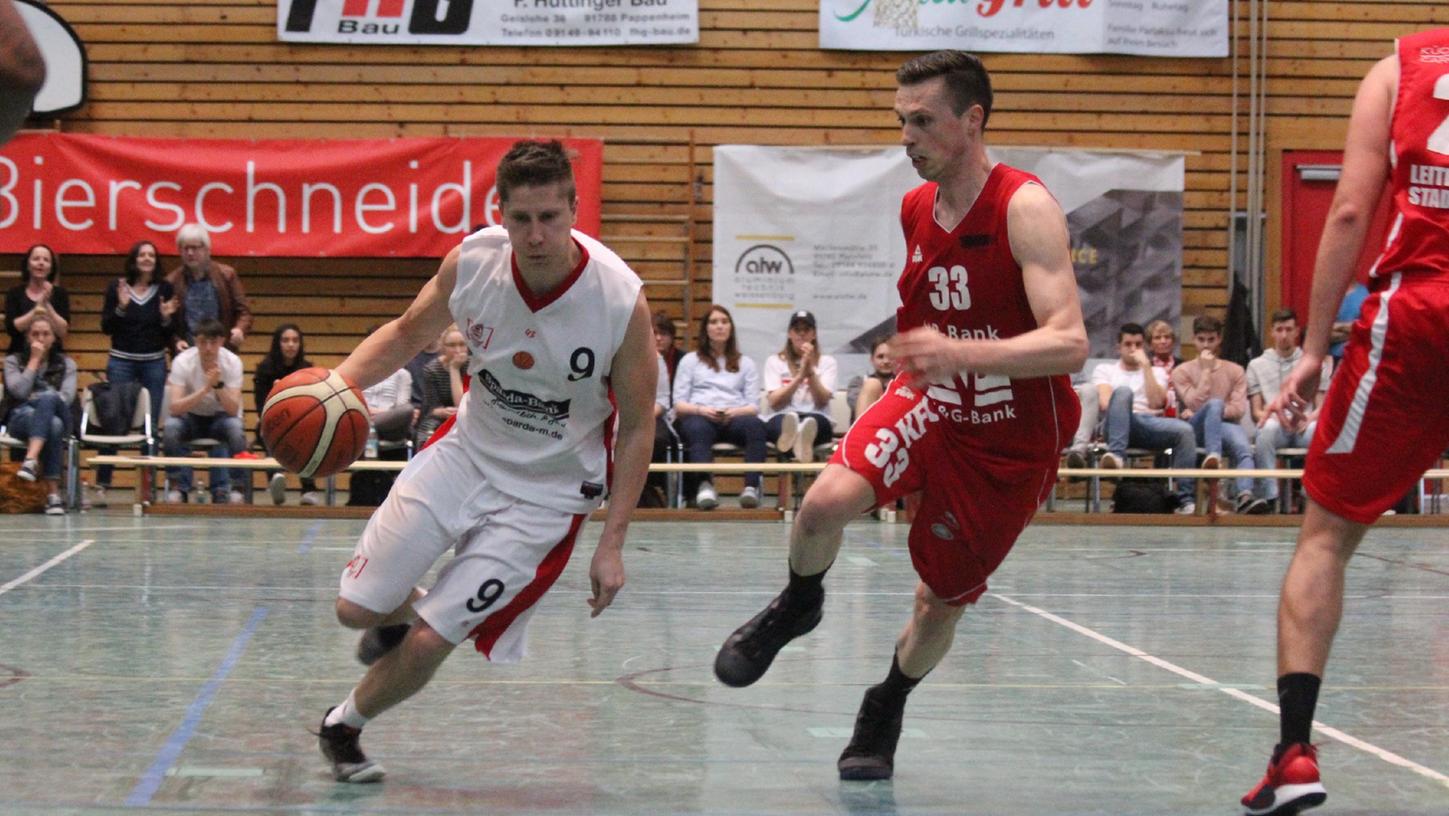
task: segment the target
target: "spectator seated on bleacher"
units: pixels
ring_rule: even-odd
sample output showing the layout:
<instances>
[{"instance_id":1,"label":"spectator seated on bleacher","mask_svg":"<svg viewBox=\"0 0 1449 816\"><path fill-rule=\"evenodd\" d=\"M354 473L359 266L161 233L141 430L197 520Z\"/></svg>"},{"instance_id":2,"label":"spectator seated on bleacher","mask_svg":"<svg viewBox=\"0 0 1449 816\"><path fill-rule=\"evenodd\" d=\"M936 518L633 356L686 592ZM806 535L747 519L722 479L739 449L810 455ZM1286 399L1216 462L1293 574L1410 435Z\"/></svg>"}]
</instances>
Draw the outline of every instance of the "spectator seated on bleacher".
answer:
<instances>
[{"instance_id":1,"label":"spectator seated on bleacher","mask_svg":"<svg viewBox=\"0 0 1449 816\"><path fill-rule=\"evenodd\" d=\"M294 323L283 323L273 331L269 351L259 362L254 373L254 405L259 423L267 398L276 382L298 371L313 365L305 356L305 338L299 326ZM281 506L286 500L286 475L279 472L273 472L268 475L268 491L274 503ZM317 488L315 480L303 477L300 481L302 492L301 501L303 505L320 505L323 497ZM258 443L263 443L259 430L256 436Z\"/></svg>"},{"instance_id":2,"label":"spectator seated on bleacher","mask_svg":"<svg viewBox=\"0 0 1449 816\"><path fill-rule=\"evenodd\" d=\"M666 374L665 381L671 394L673 378L683 354L679 349L676 342L676 328L671 318L661 312L654 312L652 316L652 330L656 351L664 361Z\"/></svg>"},{"instance_id":3,"label":"spectator seated on bleacher","mask_svg":"<svg viewBox=\"0 0 1449 816\"><path fill-rule=\"evenodd\" d=\"M1271 336L1273 345L1248 364L1246 374L1247 392L1254 421L1260 424L1254 445L1256 466L1260 469L1276 468L1278 451L1284 448L1307 448L1312 439L1322 397L1328 387L1332 367L1330 357L1325 357L1316 398L1307 409L1307 426L1298 432L1286 431L1276 417L1266 415L1265 407L1279 396L1283 380L1301 359L1303 352L1299 344L1299 328L1295 312L1291 309L1281 309L1271 316ZM1271 508L1275 507L1278 497L1278 485L1276 479L1256 479L1254 486L1255 496L1264 500Z\"/></svg>"},{"instance_id":4,"label":"spectator seated on bleacher","mask_svg":"<svg viewBox=\"0 0 1449 816\"><path fill-rule=\"evenodd\" d=\"M1195 464L1196 452L1193 429L1186 421L1163 416L1168 387L1166 374L1159 368L1152 366L1144 350L1144 330L1139 324L1129 323L1120 327L1118 346L1119 358L1117 362L1099 364L1093 371L1092 382L1097 388L1097 407L1102 416L1108 451L1102 456L1101 467L1111 469L1122 468L1129 447L1161 452L1171 450L1170 464L1172 468L1189 469ZM1190 514L1196 511L1194 497L1195 481L1190 479L1176 479L1177 513Z\"/></svg>"},{"instance_id":5,"label":"spectator seated on bleacher","mask_svg":"<svg viewBox=\"0 0 1449 816\"><path fill-rule=\"evenodd\" d=\"M450 326L441 337L441 354L422 369L422 405L415 427L415 447L420 448L443 423L455 414L463 396L462 376L471 355L464 334L455 326Z\"/></svg>"},{"instance_id":6,"label":"spectator seated on bleacher","mask_svg":"<svg viewBox=\"0 0 1449 816\"><path fill-rule=\"evenodd\" d=\"M743 448L745 463L763 463L766 455L767 433L765 425L758 415L761 389L760 377L753 361L739 353L733 318L723 306L713 305L700 324L695 350L685 355L676 370L673 397L678 432L685 450L686 461L693 463L713 462L713 445L721 440ZM719 503L711 474L687 473L684 481L686 494L694 493L697 509L713 510ZM759 472L746 473L744 487L739 498L740 507L751 508L759 505L762 477Z\"/></svg>"},{"instance_id":7,"label":"spectator seated on bleacher","mask_svg":"<svg viewBox=\"0 0 1449 816\"><path fill-rule=\"evenodd\" d=\"M186 456L191 453L191 440L202 438L216 439L219 445L211 451L213 456L224 458L244 452L247 448L242 419L242 364L239 357L224 347L229 331L218 321L209 318L194 328L195 345L175 356L167 384L168 415L163 428L163 449L166 456ZM245 500L241 491L233 489L233 476L239 484L246 477L242 469L230 474L226 468L213 468L210 475L210 488L213 502L240 504ZM167 467L168 502L177 503L187 500L192 487L192 469L188 467Z\"/></svg>"},{"instance_id":8,"label":"spectator seated on bleacher","mask_svg":"<svg viewBox=\"0 0 1449 816\"><path fill-rule=\"evenodd\" d=\"M668 366L662 354L656 348L657 379L653 411L655 430L651 462L660 464L670 460L670 448L673 443L674 434L669 423L672 399ZM662 472L649 472L637 506L659 508L667 506L666 498L668 494L668 475ZM656 328L656 340L659 335Z\"/></svg>"},{"instance_id":9,"label":"spectator seated on bleacher","mask_svg":"<svg viewBox=\"0 0 1449 816\"><path fill-rule=\"evenodd\" d=\"M1174 327L1167 320L1157 319L1147 324L1146 329L1147 350L1149 359L1153 367L1161 369L1167 374L1170 383L1173 369L1183 361L1177 356L1178 340ZM1176 416L1178 407L1176 393L1169 387L1167 394L1167 402L1164 408L1165 416Z\"/></svg>"},{"instance_id":10,"label":"spectator seated on bleacher","mask_svg":"<svg viewBox=\"0 0 1449 816\"><path fill-rule=\"evenodd\" d=\"M816 320L810 311L800 310L792 314L788 324L786 340L781 351L768 357L763 366L765 409L761 418L766 421L767 439L782 451L791 451L798 462L812 462L816 439L832 440L834 431L829 414L829 406L837 381L837 363L833 356L820 354L817 344Z\"/></svg>"},{"instance_id":11,"label":"spectator seated on bleacher","mask_svg":"<svg viewBox=\"0 0 1449 816\"><path fill-rule=\"evenodd\" d=\"M1196 442L1205 449L1204 468L1219 467L1225 454L1234 469L1253 469L1253 449L1241 421L1249 414L1245 370L1237 364L1219 357L1222 335L1222 321L1204 314L1193 321L1194 339L1198 352L1196 359L1175 366L1171 375L1172 386L1179 403L1178 415L1193 427ZM1238 513L1258 514L1267 512L1267 502L1253 495L1253 480L1249 477L1240 477L1235 480L1235 508Z\"/></svg>"},{"instance_id":12,"label":"spectator seated on bleacher","mask_svg":"<svg viewBox=\"0 0 1449 816\"><path fill-rule=\"evenodd\" d=\"M889 351L889 337L880 337L872 343L870 361L871 371L867 374L857 375L848 383L846 396L851 412L852 422L883 396L894 377L894 370Z\"/></svg>"},{"instance_id":13,"label":"spectator seated on bleacher","mask_svg":"<svg viewBox=\"0 0 1449 816\"><path fill-rule=\"evenodd\" d=\"M9 354L4 361L4 420L8 436L27 444L18 477L27 481L44 480L47 491L45 514L63 515L66 507L57 490L62 474L62 463L71 422L71 410L76 394L76 363L61 350L50 316L38 313L27 322L26 345L18 352Z\"/></svg>"}]
</instances>

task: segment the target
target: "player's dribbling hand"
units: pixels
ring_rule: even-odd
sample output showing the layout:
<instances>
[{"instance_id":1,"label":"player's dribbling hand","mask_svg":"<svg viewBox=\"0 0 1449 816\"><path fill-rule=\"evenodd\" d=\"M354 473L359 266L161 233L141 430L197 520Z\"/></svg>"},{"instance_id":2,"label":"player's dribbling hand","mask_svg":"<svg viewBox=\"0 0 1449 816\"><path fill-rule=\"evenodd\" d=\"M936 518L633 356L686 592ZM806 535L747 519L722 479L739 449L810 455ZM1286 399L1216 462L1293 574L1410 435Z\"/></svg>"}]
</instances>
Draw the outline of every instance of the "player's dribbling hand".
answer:
<instances>
[{"instance_id":1,"label":"player's dribbling hand","mask_svg":"<svg viewBox=\"0 0 1449 816\"><path fill-rule=\"evenodd\" d=\"M909 376L917 384L946 380L956 375L964 368L958 354L957 346L948 338L931 328L919 327L903 334L898 334L890 340L889 348L897 370Z\"/></svg>"},{"instance_id":2,"label":"player's dribbling hand","mask_svg":"<svg viewBox=\"0 0 1449 816\"><path fill-rule=\"evenodd\" d=\"M592 593L592 597L586 600L592 609L590 617L597 617L611 604L618 591L623 587L625 580L621 549L601 543L593 557L589 571Z\"/></svg>"}]
</instances>

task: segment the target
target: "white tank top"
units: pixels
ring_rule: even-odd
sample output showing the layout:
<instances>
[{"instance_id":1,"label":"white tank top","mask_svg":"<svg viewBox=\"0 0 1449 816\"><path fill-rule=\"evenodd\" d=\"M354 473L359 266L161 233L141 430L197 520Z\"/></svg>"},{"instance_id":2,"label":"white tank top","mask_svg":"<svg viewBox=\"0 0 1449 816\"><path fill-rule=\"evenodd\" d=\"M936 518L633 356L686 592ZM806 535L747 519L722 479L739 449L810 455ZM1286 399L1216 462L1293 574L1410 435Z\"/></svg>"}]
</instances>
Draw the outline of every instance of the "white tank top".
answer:
<instances>
[{"instance_id":1,"label":"white tank top","mask_svg":"<svg viewBox=\"0 0 1449 816\"><path fill-rule=\"evenodd\" d=\"M488 227L467 237L461 244L456 283L449 302L453 317L465 335L472 356L468 367L472 382L452 430L435 444L461 444L492 486L510 495L569 513L589 512L597 507L607 493L614 411L609 379L612 360L621 345L642 285L640 279L613 251L577 230L571 234L584 255L569 279L543 298L531 294L515 269L512 248L504 227Z\"/></svg>"}]
</instances>

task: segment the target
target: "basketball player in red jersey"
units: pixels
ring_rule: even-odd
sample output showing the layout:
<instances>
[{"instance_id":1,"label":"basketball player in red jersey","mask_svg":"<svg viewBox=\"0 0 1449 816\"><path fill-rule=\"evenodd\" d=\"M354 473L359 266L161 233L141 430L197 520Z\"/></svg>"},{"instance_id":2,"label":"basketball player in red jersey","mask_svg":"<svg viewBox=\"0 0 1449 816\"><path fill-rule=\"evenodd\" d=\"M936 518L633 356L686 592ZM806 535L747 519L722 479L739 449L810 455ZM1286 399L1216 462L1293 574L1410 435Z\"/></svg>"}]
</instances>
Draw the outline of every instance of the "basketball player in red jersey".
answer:
<instances>
[{"instance_id":1,"label":"basketball player in red jersey","mask_svg":"<svg viewBox=\"0 0 1449 816\"><path fill-rule=\"evenodd\" d=\"M1350 117L1341 174L1318 250L1303 356L1283 384L1281 394L1267 409L1288 428L1302 427L1316 390L1337 306L1353 278L1354 266L1386 181L1390 186L1394 216L1385 247L1371 270L1370 294L1354 327L1340 369L1334 375L1306 461L1304 483L1309 499L1297 546L1284 579L1278 613L1278 684L1281 736L1262 782L1241 800L1248 814L1288 814L1323 803L1326 798L1309 735L1320 682L1341 615L1346 565L1370 525L1408 491L1449 444L1449 257L1449 28L1400 38L1395 54L1376 63L1359 86Z\"/></svg>"},{"instance_id":2,"label":"basketball player in red jersey","mask_svg":"<svg viewBox=\"0 0 1449 816\"><path fill-rule=\"evenodd\" d=\"M886 680L866 691L852 739L837 763L841 779L889 779L907 694L947 653L961 612L986 590L986 582L1054 485L1059 454L1076 429L1080 407L1066 375L1081 368L1088 352L1063 212L1034 176L989 160L982 140L992 101L989 76L978 59L960 51L940 51L910 60L899 69L895 108L907 154L926 183L905 195L900 212L908 256L898 286L902 301L890 350L900 373L882 398L857 420L803 502L791 532L788 586L767 608L728 638L717 657L715 672L724 684L744 687L762 676L783 644L812 630L822 617L823 577L839 551L844 525L869 509L919 491L923 497L909 535L909 549L921 582Z\"/></svg>"}]
</instances>

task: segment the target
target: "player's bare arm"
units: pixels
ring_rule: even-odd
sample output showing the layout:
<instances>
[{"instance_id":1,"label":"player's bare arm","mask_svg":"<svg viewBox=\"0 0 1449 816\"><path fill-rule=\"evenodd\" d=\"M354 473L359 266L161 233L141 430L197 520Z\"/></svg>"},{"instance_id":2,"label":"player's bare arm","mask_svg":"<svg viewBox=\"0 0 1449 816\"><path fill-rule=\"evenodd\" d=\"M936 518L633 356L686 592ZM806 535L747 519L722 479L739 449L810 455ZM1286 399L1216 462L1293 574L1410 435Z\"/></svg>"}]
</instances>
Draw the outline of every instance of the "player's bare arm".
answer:
<instances>
[{"instance_id":1,"label":"player's bare arm","mask_svg":"<svg viewBox=\"0 0 1449 816\"><path fill-rule=\"evenodd\" d=\"M41 54L12 0L0 0L0 143L8 139L23 122L30 112L34 99L45 79L45 65Z\"/></svg>"},{"instance_id":2,"label":"player's bare arm","mask_svg":"<svg viewBox=\"0 0 1449 816\"><path fill-rule=\"evenodd\" d=\"M929 328L918 328L891 340L892 355L903 370L929 380L943 379L965 371L1014 377L1036 377L1077 372L1085 362L1089 350L1070 257L1066 220L1055 200L1040 185L1030 184L1022 186L1012 197L1007 214L1009 240L1014 256L1021 267L1026 294L1039 328L1002 340L950 339Z\"/></svg>"},{"instance_id":3,"label":"player's bare arm","mask_svg":"<svg viewBox=\"0 0 1449 816\"><path fill-rule=\"evenodd\" d=\"M643 489L652 452L655 425L653 415L657 376L651 317L646 297L640 292L622 343L611 364L611 384L616 400L618 415L617 437L614 449L614 467L606 520L590 568L592 618L598 616L612 601L625 582L622 551L630 517Z\"/></svg>"},{"instance_id":4,"label":"player's bare arm","mask_svg":"<svg viewBox=\"0 0 1449 816\"><path fill-rule=\"evenodd\" d=\"M1332 327L1340 303L1351 282L1355 265L1389 174L1389 131L1390 115L1397 88L1398 65L1395 57L1388 57L1376 64L1361 83L1353 104L1344 153L1342 170L1321 238L1314 270L1308 321L1300 361L1284 381L1279 396L1267 407L1265 417L1277 415L1284 428L1298 430L1306 423L1306 414L1316 398L1322 363L1328 349Z\"/></svg>"},{"instance_id":5,"label":"player's bare arm","mask_svg":"<svg viewBox=\"0 0 1449 816\"><path fill-rule=\"evenodd\" d=\"M455 247L445 258L435 276L426 283L403 315L389 322L364 340L335 370L349 382L361 389L371 387L399 369L436 338L453 322L448 302L455 285L460 248Z\"/></svg>"}]
</instances>

